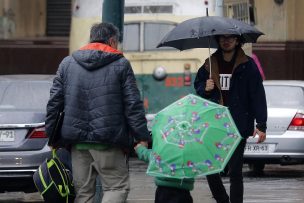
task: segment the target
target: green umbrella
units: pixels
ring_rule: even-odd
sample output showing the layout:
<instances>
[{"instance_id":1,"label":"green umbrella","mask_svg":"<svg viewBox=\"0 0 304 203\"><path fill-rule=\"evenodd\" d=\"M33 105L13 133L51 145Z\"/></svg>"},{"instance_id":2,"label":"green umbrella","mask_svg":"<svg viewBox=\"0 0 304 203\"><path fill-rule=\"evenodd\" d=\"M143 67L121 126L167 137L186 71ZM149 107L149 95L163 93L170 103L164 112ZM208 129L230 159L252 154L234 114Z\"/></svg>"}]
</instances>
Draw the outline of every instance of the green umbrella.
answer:
<instances>
[{"instance_id":1,"label":"green umbrella","mask_svg":"<svg viewBox=\"0 0 304 203\"><path fill-rule=\"evenodd\" d=\"M190 94L185 97L175 102L159 112L153 120L152 129L153 147L150 162L147 171L148 175L160 177L169 177L181 179L186 178L192 178L221 172L225 167L231 156L242 138L241 137L230 114L228 108L209 101L194 95Z\"/></svg>"}]
</instances>

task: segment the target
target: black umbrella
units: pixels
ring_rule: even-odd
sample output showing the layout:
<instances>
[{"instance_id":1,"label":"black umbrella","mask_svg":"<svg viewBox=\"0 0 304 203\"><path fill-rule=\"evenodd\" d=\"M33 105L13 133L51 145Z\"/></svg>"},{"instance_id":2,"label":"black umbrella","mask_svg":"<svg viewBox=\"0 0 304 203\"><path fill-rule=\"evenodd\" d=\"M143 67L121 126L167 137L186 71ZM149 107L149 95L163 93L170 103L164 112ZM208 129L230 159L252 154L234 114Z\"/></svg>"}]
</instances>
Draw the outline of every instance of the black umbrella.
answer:
<instances>
[{"instance_id":1,"label":"black umbrella","mask_svg":"<svg viewBox=\"0 0 304 203\"><path fill-rule=\"evenodd\" d=\"M244 22L229 18L222 17L216 16L207 16L205 17L200 17L187 20L179 24L164 37L158 45L157 47L162 47L167 46L176 48L180 50L184 50L194 48L216 48L217 46L214 36L218 35L229 34L238 35L242 37L244 43L254 43L260 35L264 34L258 30L254 27Z\"/></svg>"},{"instance_id":2,"label":"black umbrella","mask_svg":"<svg viewBox=\"0 0 304 203\"><path fill-rule=\"evenodd\" d=\"M165 46L172 47L176 48L180 50L184 50L194 48L209 48L209 56L210 78L211 76L211 69L212 71L210 56L210 48L217 48L218 45L214 37L214 36L219 35L239 35L244 43L254 43L260 35L264 34L258 30L254 27L244 22L229 18L222 17L216 16L207 16L205 17L200 17L187 20L179 24L165 36L157 46L157 48Z\"/></svg>"}]
</instances>

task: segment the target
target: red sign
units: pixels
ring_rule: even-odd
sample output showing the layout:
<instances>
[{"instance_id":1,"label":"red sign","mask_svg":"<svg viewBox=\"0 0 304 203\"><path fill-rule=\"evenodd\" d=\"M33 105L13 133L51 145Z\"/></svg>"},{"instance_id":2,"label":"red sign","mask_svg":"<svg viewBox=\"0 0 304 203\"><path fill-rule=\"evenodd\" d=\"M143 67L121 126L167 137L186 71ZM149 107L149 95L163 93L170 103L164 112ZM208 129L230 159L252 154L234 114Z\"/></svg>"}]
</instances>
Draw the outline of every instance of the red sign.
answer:
<instances>
[{"instance_id":1,"label":"red sign","mask_svg":"<svg viewBox=\"0 0 304 203\"><path fill-rule=\"evenodd\" d=\"M165 81L165 86L168 87L182 87L184 84L184 80L182 76L178 76L180 77L167 77Z\"/></svg>"}]
</instances>

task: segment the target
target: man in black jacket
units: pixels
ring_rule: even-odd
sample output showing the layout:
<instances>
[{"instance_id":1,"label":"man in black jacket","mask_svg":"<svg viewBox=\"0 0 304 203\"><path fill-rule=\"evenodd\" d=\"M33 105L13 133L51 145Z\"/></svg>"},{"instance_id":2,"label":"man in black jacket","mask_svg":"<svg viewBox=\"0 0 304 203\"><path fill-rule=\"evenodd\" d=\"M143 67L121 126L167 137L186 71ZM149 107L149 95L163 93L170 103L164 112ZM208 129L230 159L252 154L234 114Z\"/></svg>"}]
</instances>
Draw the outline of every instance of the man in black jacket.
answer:
<instances>
[{"instance_id":1,"label":"man in black jacket","mask_svg":"<svg viewBox=\"0 0 304 203\"><path fill-rule=\"evenodd\" d=\"M197 94L205 98L228 107L240 133L244 139L240 143L236 149L229 162L230 188L230 199L226 192L219 174L216 174L207 176L208 183L213 196L218 203L242 203L244 190L243 185L243 180L242 171L244 150L246 143L246 139L250 136L258 134L258 143L263 142L266 138L266 131L267 113L266 98L261 76L257 67L252 58L246 56L241 47L243 39L239 36L229 35L221 35L216 38L220 48L211 56L211 62L210 64L208 59L198 72L194 84ZM253 126L256 120L256 127ZM211 64L211 69L208 65Z\"/></svg>"},{"instance_id":2,"label":"man in black jacket","mask_svg":"<svg viewBox=\"0 0 304 203\"><path fill-rule=\"evenodd\" d=\"M105 23L101 23L93 26L90 33L90 43L66 58L61 62L52 86L49 101L47 105L46 132L49 136L55 124L56 117L58 110L63 108L65 113L61 131L61 137L65 144L71 145L72 164L74 183L77 196L75 202L93 202L95 190L95 180L97 175L100 176L103 188L103 202L125 202L129 191L129 179L128 168L126 160L125 151L132 147L134 138L143 145L147 146L147 142L150 138L147 128L144 109L136 83L135 77L131 66L129 62L117 48L119 33L117 28L111 24Z\"/></svg>"}]
</instances>

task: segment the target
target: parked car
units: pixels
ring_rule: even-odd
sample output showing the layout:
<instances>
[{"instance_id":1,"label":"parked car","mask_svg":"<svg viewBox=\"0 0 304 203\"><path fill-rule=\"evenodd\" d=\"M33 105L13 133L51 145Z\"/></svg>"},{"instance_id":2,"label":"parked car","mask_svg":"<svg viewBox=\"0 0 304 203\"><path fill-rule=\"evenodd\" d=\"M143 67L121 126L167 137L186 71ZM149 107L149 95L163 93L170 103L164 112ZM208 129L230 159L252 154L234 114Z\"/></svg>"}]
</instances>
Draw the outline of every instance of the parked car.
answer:
<instances>
[{"instance_id":1,"label":"parked car","mask_svg":"<svg viewBox=\"0 0 304 203\"><path fill-rule=\"evenodd\" d=\"M266 93L268 113L267 132L267 139L262 144L257 144L257 138L249 138L245 150L244 162L249 164L249 168L256 173L260 173L263 171L265 164L279 164L283 165L298 164L304 163L304 81L272 80L274 81L264 81L264 85Z\"/></svg>"},{"instance_id":2,"label":"parked car","mask_svg":"<svg viewBox=\"0 0 304 203\"><path fill-rule=\"evenodd\" d=\"M46 111L46 105L49 98L50 90L54 76L48 75L5 75L0 77L0 180L1 182L0 191L21 190L28 192L34 190L32 178L33 173L46 158L50 157L50 149L47 145L48 138L46 137L44 125Z\"/></svg>"}]
</instances>

